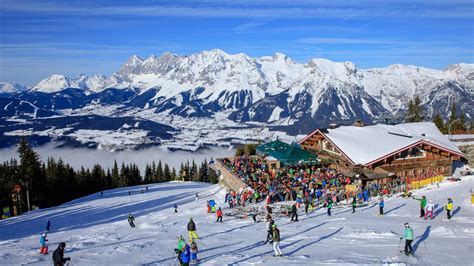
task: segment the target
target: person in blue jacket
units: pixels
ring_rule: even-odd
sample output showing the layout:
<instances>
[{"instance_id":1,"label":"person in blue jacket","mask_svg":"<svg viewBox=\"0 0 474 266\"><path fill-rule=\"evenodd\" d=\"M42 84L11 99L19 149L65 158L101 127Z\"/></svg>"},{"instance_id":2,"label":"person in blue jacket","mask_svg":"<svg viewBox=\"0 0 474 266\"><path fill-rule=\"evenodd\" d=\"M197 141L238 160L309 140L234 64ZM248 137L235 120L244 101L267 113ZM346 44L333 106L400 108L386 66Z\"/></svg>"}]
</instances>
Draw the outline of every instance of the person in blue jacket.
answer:
<instances>
[{"instance_id":1,"label":"person in blue jacket","mask_svg":"<svg viewBox=\"0 0 474 266\"><path fill-rule=\"evenodd\" d=\"M47 238L47 234L45 233L43 233L40 238L40 254L47 255L48 253L48 246L46 245L46 241L48 241Z\"/></svg>"},{"instance_id":2,"label":"person in blue jacket","mask_svg":"<svg viewBox=\"0 0 474 266\"><path fill-rule=\"evenodd\" d=\"M183 266L188 266L190 262L190 246L187 244L186 244L183 249L183 252L181 254L181 261Z\"/></svg>"},{"instance_id":3,"label":"person in blue jacket","mask_svg":"<svg viewBox=\"0 0 474 266\"><path fill-rule=\"evenodd\" d=\"M381 197L379 203L379 205L380 215L384 215L384 211L383 210L384 206L384 202L383 197Z\"/></svg>"}]
</instances>

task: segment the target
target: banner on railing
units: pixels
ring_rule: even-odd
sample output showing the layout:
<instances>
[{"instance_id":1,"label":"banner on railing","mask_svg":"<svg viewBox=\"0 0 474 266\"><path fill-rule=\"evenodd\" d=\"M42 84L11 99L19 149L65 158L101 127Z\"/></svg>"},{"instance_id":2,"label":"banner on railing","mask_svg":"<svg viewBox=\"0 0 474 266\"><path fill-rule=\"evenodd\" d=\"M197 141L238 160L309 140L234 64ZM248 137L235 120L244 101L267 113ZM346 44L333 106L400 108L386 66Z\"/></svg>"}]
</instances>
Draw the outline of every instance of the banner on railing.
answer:
<instances>
[{"instance_id":1,"label":"banner on railing","mask_svg":"<svg viewBox=\"0 0 474 266\"><path fill-rule=\"evenodd\" d=\"M444 177L445 176L440 175L438 176L437 176L429 178L422 180L417 181L413 181L408 185L410 185L410 189L417 189L431 185L433 185L437 183L441 183L443 181Z\"/></svg>"}]
</instances>

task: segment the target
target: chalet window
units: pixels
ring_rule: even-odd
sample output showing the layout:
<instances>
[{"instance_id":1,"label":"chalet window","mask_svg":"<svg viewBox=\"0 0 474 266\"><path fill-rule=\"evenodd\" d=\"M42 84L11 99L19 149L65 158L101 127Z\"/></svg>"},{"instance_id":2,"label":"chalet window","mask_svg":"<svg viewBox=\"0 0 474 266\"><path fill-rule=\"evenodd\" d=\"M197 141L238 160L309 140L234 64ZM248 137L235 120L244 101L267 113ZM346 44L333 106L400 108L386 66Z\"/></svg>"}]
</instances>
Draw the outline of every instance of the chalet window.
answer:
<instances>
[{"instance_id":1,"label":"chalet window","mask_svg":"<svg viewBox=\"0 0 474 266\"><path fill-rule=\"evenodd\" d=\"M395 155L395 159L397 160L406 159L423 158L426 157L426 152L417 147L412 147L412 148L405 150Z\"/></svg>"},{"instance_id":2,"label":"chalet window","mask_svg":"<svg viewBox=\"0 0 474 266\"><path fill-rule=\"evenodd\" d=\"M322 143L323 145L323 149L330 152L334 153L338 155L340 155L339 151L328 141L325 138L325 141L324 139Z\"/></svg>"}]
</instances>

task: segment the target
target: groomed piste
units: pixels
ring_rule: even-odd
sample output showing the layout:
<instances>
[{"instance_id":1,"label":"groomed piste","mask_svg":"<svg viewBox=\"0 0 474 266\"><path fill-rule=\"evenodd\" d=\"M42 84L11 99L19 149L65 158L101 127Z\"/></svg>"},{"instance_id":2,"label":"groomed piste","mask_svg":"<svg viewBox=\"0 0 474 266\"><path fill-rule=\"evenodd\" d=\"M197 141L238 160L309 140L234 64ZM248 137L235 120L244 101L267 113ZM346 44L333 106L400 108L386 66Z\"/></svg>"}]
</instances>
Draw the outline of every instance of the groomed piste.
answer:
<instances>
[{"instance_id":1,"label":"groomed piste","mask_svg":"<svg viewBox=\"0 0 474 266\"><path fill-rule=\"evenodd\" d=\"M250 216L244 219L226 215L230 212L224 201L225 190L217 185L188 182L176 182L148 185L148 191L141 193L145 186L133 187L104 191L102 196L98 193L52 208L33 211L14 218L0 221L0 265L35 264L52 265L51 255L61 241L66 243L65 256L71 258L70 265L178 265L174 253L177 243L176 237L181 235L188 241L187 224L190 218L194 220L199 238L197 242L199 250L198 257L200 265L224 265L228 264L251 265L261 264L274 265L338 265L371 264L468 265L474 261L474 214L470 191L474 186L474 176L468 176L457 182L444 182L437 186L414 191L416 198L424 195L435 204L434 219L426 220L419 218L419 202L411 198L393 197L385 200L385 216L378 216L377 200L370 202L368 206L359 208L353 213L350 207L334 208L331 216L327 216L325 207L304 215L304 207L298 210L300 222L291 222L289 217L274 217L280 231L283 257L274 257L271 245L263 243L267 235L265 222L254 222ZM404 248L401 239L406 221L410 224L414 232L413 246L416 257L408 257L398 251ZM47 219L52 222L48 235L49 255L39 255L39 238L46 228ZM213 198L224 214L222 223L216 223L216 215L207 213L206 201ZM454 201L453 218L448 221L444 207L449 196ZM134 215L136 227L131 228L126 220L130 212ZM174 212L174 204L178 204L178 213ZM200 199L194 199L197 192Z\"/></svg>"}]
</instances>

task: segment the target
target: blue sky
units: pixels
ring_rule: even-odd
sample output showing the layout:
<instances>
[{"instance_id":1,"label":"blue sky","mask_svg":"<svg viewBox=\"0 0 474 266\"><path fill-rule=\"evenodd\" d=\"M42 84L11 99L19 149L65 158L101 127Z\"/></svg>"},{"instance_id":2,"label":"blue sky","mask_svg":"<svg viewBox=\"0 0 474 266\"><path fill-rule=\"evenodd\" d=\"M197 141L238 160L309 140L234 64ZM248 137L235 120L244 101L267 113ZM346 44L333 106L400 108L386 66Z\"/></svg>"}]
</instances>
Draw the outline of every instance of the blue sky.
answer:
<instances>
[{"instance_id":1,"label":"blue sky","mask_svg":"<svg viewBox=\"0 0 474 266\"><path fill-rule=\"evenodd\" d=\"M116 1L45 1L1 0L0 5L0 81L16 82L27 85L31 85L48 76L57 73L75 77L81 73L111 75L133 54L143 57L168 51L178 54L188 54L218 48L230 53L244 53L256 57L282 52L297 62L305 62L314 57L322 57L337 61L351 61L362 68L381 67L396 63L418 65L441 69L450 64L462 62L474 63L474 0L423 1L417 0L400 0L396 1L368 0L342 1L338 0L294 1L250 1L208 1L204 0L174 1L156 1L150 0Z\"/></svg>"}]
</instances>

